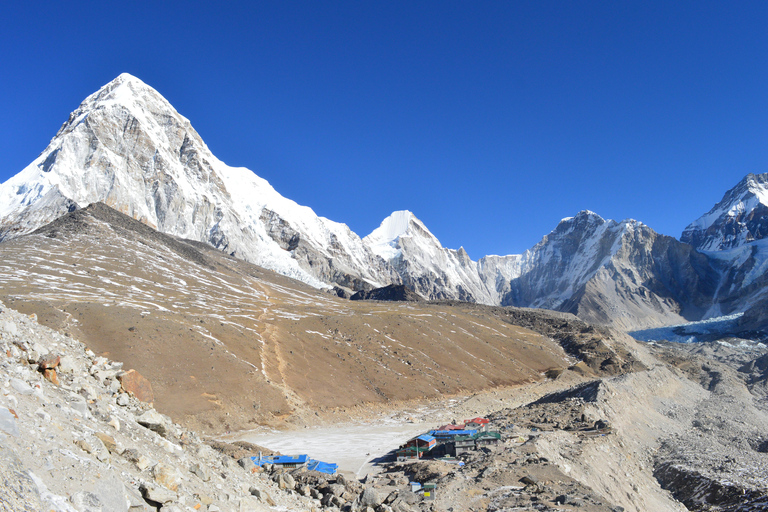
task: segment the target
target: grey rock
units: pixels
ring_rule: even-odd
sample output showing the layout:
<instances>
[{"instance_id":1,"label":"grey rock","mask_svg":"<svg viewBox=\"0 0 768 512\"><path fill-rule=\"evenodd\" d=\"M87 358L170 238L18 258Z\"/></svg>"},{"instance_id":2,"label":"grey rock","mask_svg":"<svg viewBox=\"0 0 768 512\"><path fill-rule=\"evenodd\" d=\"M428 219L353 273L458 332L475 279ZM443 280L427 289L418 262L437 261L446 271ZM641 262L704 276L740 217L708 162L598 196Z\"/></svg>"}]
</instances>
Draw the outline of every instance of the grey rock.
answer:
<instances>
[{"instance_id":1,"label":"grey rock","mask_svg":"<svg viewBox=\"0 0 768 512\"><path fill-rule=\"evenodd\" d=\"M360 503L362 506L375 508L383 503L384 498L377 490L372 487L366 487L363 492L360 496Z\"/></svg>"},{"instance_id":2,"label":"grey rock","mask_svg":"<svg viewBox=\"0 0 768 512\"><path fill-rule=\"evenodd\" d=\"M105 512L126 512L128 509L127 494L121 476L117 471L109 469L101 469L88 478L81 478L78 491L85 493L82 498L94 499L100 503L101 509Z\"/></svg>"},{"instance_id":3,"label":"grey rock","mask_svg":"<svg viewBox=\"0 0 768 512\"><path fill-rule=\"evenodd\" d=\"M81 371L84 366L76 359L72 356L66 355L61 357L58 369L56 370L60 373L72 374L76 371Z\"/></svg>"},{"instance_id":4,"label":"grey rock","mask_svg":"<svg viewBox=\"0 0 768 512\"><path fill-rule=\"evenodd\" d=\"M263 505L259 502L252 498L248 497L244 497L239 500L238 505L237 512L266 512L269 510Z\"/></svg>"},{"instance_id":5,"label":"grey rock","mask_svg":"<svg viewBox=\"0 0 768 512\"><path fill-rule=\"evenodd\" d=\"M129 405L130 401L129 395L125 393L121 393L117 396L116 403L116 404L123 407Z\"/></svg>"},{"instance_id":6,"label":"grey rock","mask_svg":"<svg viewBox=\"0 0 768 512\"><path fill-rule=\"evenodd\" d=\"M16 419L9 409L4 407L0 407L0 431L4 432L9 435L16 437L20 435Z\"/></svg>"},{"instance_id":7,"label":"grey rock","mask_svg":"<svg viewBox=\"0 0 768 512\"><path fill-rule=\"evenodd\" d=\"M336 483L337 484L331 484L329 487L329 493L333 496L339 497L343 495L347 490L345 485Z\"/></svg>"},{"instance_id":8,"label":"grey rock","mask_svg":"<svg viewBox=\"0 0 768 512\"><path fill-rule=\"evenodd\" d=\"M18 335L19 333L17 326L13 321L9 320L4 323L3 328L6 334L10 337L14 337Z\"/></svg>"},{"instance_id":9,"label":"grey rock","mask_svg":"<svg viewBox=\"0 0 768 512\"><path fill-rule=\"evenodd\" d=\"M103 508L102 504L98 497L92 493L83 491L79 491L70 496L70 501L74 507L76 509L80 512L102 512Z\"/></svg>"},{"instance_id":10,"label":"grey rock","mask_svg":"<svg viewBox=\"0 0 768 512\"><path fill-rule=\"evenodd\" d=\"M163 504L175 501L178 499L178 495L174 492L161 486L142 484L140 487L140 491L145 499L152 502Z\"/></svg>"},{"instance_id":11,"label":"grey rock","mask_svg":"<svg viewBox=\"0 0 768 512\"><path fill-rule=\"evenodd\" d=\"M283 473L281 481L281 487L290 490L294 490L296 486L296 481L290 473Z\"/></svg>"},{"instance_id":12,"label":"grey rock","mask_svg":"<svg viewBox=\"0 0 768 512\"><path fill-rule=\"evenodd\" d=\"M156 512L156 508L150 506L145 500L139 491L131 487L127 487L125 491L125 495L128 505L128 512Z\"/></svg>"},{"instance_id":13,"label":"grey rock","mask_svg":"<svg viewBox=\"0 0 768 512\"><path fill-rule=\"evenodd\" d=\"M249 472L251 472L256 466L252 459L249 457L244 457L238 460L238 464L244 469Z\"/></svg>"},{"instance_id":14,"label":"grey rock","mask_svg":"<svg viewBox=\"0 0 768 512\"><path fill-rule=\"evenodd\" d=\"M83 416L87 416L89 413L88 405L85 398L80 395L70 395L69 400L69 406Z\"/></svg>"},{"instance_id":15,"label":"grey rock","mask_svg":"<svg viewBox=\"0 0 768 512\"><path fill-rule=\"evenodd\" d=\"M151 409L141 414L137 419L137 423L155 432L164 437L168 436L169 430L169 422L165 416L152 409Z\"/></svg>"},{"instance_id":16,"label":"grey rock","mask_svg":"<svg viewBox=\"0 0 768 512\"><path fill-rule=\"evenodd\" d=\"M197 463L190 467L190 472L196 475L202 480L206 482L210 480L210 475L208 470L205 465Z\"/></svg>"},{"instance_id":17,"label":"grey rock","mask_svg":"<svg viewBox=\"0 0 768 512\"><path fill-rule=\"evenodd\" d=\"M24 470L21 462L15 452L0 442L0 483L0 507L8 507L2 509L9 511L31 511L44 510L37 487L34 482Z\"/></svg>"},{"instance_id":18,"label":"grey rock","mask_svg":"<svg viewBox=\"0 0 768 512\"><path fill-rule=\"evenodd\" d=\"M175 503L167 503L160 507L159 512L186 512L186 509L180 505Z\"/></svg>"},{"instance_id":19,"label":"grey rock","mask_svg":"<svg viewBox=\"0 0 768 512\"><path fill-rule=\"evenodd\" d=\"M11 378L10 381L11 387L18 393L22 395L29 395L34 392L33 388L25 381L17 378Z\"/></svg>"}]
</instances>

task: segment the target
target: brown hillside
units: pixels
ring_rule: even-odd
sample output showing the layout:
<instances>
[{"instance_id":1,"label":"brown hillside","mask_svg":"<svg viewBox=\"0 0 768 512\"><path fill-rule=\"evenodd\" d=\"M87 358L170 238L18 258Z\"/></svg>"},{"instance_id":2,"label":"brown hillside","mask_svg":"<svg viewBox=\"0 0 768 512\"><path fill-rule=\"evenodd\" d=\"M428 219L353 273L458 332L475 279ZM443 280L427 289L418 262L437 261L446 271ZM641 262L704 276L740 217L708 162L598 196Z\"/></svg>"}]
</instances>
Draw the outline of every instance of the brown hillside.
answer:
<instances>
[{"instance_id":1,"label":"brown hillside","mask_svg":"<svg viewBox=\"0 0 768 512\"><path fill-rule=\"evenodd\" d=\"M233 258L203 244L179 240L157 232L99 203L65 216L33 234L0 244L0 300L20 311L37 314L41 323L75 334L95 352L125 363L125 368L134 368L152 381L157 407L179 421L213 432L254 427L261 424L308 423L327 410L367 403L386 403L464 393L543 379L546 369L571 367L582 359L588 362L577 367L582 373L615 373L633 368L633 358L625 349L615 350L607 332L592 329L566 315L462 304L351 302Z\"/></svg>"}]
</instances>

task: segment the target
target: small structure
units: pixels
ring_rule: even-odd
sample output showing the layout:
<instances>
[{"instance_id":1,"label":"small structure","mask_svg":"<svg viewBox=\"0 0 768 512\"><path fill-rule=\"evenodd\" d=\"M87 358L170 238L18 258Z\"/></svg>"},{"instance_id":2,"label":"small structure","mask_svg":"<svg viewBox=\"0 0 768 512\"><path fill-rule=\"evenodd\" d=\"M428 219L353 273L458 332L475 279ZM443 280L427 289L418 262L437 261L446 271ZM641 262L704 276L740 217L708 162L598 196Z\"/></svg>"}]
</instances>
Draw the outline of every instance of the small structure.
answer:
<instances>
[{"instance_id":1,"label":"small structure","mask_svg":"<svg viewBox=\"0 0 768 512\"><path fill-rule=\"evenodd\" d=\"M452 424L454 423L450 424L449 424L438 427L436 430L441 431L460 430L464 430L466 426L462 425Z\"/></svg>"},{"instance_id":2,"label":"small structure","mask_svg":"<svg viewBox=\"0 0 768 512\"><path fill-rule=\"evenodd\" d=\"M306 466L309 462L311 460L308 455L304 454L305 455L291 456L255 456L250 458L256 465L260 467L267 463L280 466L286 468L297 468Z\"/></svg>"},{"instance_id":3,"label":"small structure","mask_svg":"<svg viewBox=\"0 0 768 512\"><path fill-rule=\"evenodd\" d=\"M460 436L455 438L454 439L454 455L457 456L475 449L475 439L471 436Z\"/></svg>"},{"instance_id":4,"label":"small structure","mask_svg":"<svg viewBox=\"0 0 768 512\"><path fill-rule=\"evenodd\" d=\"M433 430L428 433L439 441L450 441L454 439L459 436L472 436L476 434L478 430L466 429L460 430Z\"/></svg>"},{"instance_id":5,"label":"small structure","mask_svg":"<svg viewBox=\"0 0 768 512\"><path fill-rule=\"evenodd\" d=\"M474 437L475 446L478 448L486 446L495 446L499 444L501 440L501 434L498 432L491 431L489 432L478 432Z\"/></svg>"},{"instance_id":6,"label":"small structure","mask_svg":"<svg viewBox=\"0 0 768 512\"><path fill-rule=\"evenodd\" d=\"M437 440L433 435L423 434L410 440L397 451L397 457L399 461L411 459L418 459L422 458L424 454L429 452L437 446Z\"/></svg>"},{"instance_id":7,"label":"small structure","mask_svg":"<svg viewBox=\"0 0 768 512\"><path fill-rule=\"evenodd\" d=\"M472 419L466 420L464 421L464 425L466 429L474 429L480 431L486 431L491 420L484 418L477 417Z\"/></svg>"}]
</instances>

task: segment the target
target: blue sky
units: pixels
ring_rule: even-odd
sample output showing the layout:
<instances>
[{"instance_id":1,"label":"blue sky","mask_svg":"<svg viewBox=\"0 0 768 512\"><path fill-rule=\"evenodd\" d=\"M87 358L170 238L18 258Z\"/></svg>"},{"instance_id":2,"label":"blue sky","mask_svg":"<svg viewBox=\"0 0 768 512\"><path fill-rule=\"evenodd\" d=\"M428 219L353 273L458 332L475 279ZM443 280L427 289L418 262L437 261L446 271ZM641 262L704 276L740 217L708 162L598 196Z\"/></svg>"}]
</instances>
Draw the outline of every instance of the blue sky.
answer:
<instances>
[{"instance_id":1,"label":"blue sky","mask_svg":"<svg viewBox=\"0 0 768 512\"><path fill-rule=\"evenodd\" d=\"M284 195L366 236L393 210L411 209L447 247L465 246L471 257L522 252L552 230L560 219L586 208L613 219L637 218L661 233L677 236L687 224L705 212L747 173L768 171L768 2L449 2L238 2L108 2L14 2L4 5L0 26L0 182L20 171L42 151L72 110L88 95L124 71L155 87L191 122L215 154L227 164L251 168Z\"/></svg>"}]
</instances>

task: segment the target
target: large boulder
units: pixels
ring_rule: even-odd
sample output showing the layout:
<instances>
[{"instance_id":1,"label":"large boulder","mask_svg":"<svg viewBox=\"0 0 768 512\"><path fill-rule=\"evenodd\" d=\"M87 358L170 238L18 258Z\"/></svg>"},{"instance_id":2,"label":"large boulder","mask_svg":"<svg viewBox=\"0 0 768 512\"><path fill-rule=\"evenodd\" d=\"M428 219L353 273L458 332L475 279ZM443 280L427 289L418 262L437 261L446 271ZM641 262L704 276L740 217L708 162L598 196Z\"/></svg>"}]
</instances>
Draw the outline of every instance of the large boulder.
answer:
<instances>
[{"instance_id":1,"label":"large boulder","mask_svg":"<svg viewBox=\"0 0 768 512\"><path fill-rule=\"evenodd\" d=\"M146 403L154 403L154 397L151 383L135 370L131 369L116 376L119 382L120 382L121 388L124 392L132 395L139 400Z\"/></svg>"}]
</instances>

